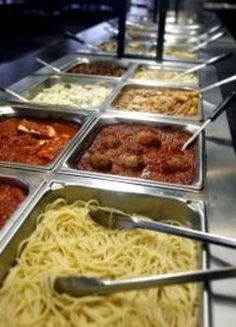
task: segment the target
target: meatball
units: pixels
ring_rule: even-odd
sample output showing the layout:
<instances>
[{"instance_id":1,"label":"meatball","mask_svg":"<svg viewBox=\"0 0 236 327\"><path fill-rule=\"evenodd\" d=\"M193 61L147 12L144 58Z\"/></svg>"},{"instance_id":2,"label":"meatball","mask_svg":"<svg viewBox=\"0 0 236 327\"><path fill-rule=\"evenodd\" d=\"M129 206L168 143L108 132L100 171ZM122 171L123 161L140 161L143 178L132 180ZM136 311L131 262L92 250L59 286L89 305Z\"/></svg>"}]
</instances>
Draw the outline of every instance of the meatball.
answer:
<instances>
[{"instance_id":1,"label":"meatball","mask_svg":"<svg viewBox=\"0 0 236 327\"><path fill-rule=\"evenodd\" d=\"M142 159L140 157L130 154L132 155L125 155L122 159L122 165L126 168L134 170L142 169L144 167L144 163Z\"/></svg>"},{"instance_id":2,"label":"meatball","mask_svg":"<svg viewBox=\"0 0 236 327\"><path fill-rule=\"evenodd\" d=\"M181 172L186 171L188 168L188 166L186 162L183 157L178 156L167 159L164 163L163 168L164 172L168 173Z\"/></svg>"},{"instance_id":3,"label":"meatball","mask_svg":"<svg viewBox=\"0 0 236 327\"><path fill-rule=\"evenodd\" d=\"M161 145L161 139L159 135L154 132L150 131L141 131L136 135L136 139L137 143L138 143L145 146L153 146L160 147Z\"/></svg>"},{"instance_id":4,"label":"meatball","mask_svg":"<svg viewBox=\"0 0 236 327\"><path fill-rule=\"evenodd\" d=\"M111 167L112 163L111 160L107 154L97 153L90 155L90 163L92 166L94 168L98 170L104 171L108 171Z\"/></svg>"},{"instance_id":5,"label":"meatball","mask_svg":"<svg viewBox=\"0 0 236 327\"><path fill-rule=\"evenodd\" d=\"M108 149L112 149L116 148L120 145L120 141L118 137L114 135L110 134L112 135L109 135L105 136L102 140L102 144L104 147L104 148Z\"/></svg>"}]
</instances>

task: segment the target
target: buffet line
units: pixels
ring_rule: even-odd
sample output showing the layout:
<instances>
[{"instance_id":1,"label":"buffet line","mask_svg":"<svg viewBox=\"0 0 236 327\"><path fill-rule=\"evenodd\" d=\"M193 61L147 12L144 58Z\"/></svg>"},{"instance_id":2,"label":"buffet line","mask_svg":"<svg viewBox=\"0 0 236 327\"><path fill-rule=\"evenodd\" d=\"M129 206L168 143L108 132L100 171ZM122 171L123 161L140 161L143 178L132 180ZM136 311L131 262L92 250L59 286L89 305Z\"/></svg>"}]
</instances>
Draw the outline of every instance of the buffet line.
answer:
<instances>
[{"instance_id":1,"label":"buffet line","mask_svg":"<svg viewBox=\"0 0 236 327\"><path fill-rule=\"evenodd\" d=\"M8 96L8 104L0 106L0 165L1 169L0 200L0 256L1 260L0 279L4 284L0 293L0 322L29 322L44 326L48 320L55 324L77 323L84 326L96 324L102 326L131 326L131 320L140 325L170 326L174 320L174 326L210 326L209 294L207 287L192 284L180 285L130 292L105 298L97 295L93 297L69 298L64 294L55 294L52 286L55 278L62 276L86 275L108 279L121 279L207 268L207 247L191 240L148 231L108 231L92 222L89 212L94 207L104 207L112 213L114 209L147 217L151 219L206 232L207 216L205 197L207 190L204 132L183 152L181 147L198 128L211 110L200 89L202 82L200 72L183 74L203 57L182 47L167 49L166 58L173 55L175 60L158 64L152 60L116 59L106 54L116 50L113 39L90 48L90 52L66 56L13 85L10 90L19 96ZM128 26L128 38L144 37L145 41L128 42L127 51L133 54L146 52L151 58L154 44L146 39L150 34L151 27L144 28ZM166 40L186 43L188 39L183 34ZM27 288L27 278L35 281L34 287ZM199 34L198 30L190 29L193 38ZM25 300L35 297L36 301L30 304ZM153 245L163 244L157 252ZM15 314L9 314L11 305ZM114 28L107 33L114 34ZM109 243L114 240L116 246ZM104 251L104 257L98 251ZM146 312L148 306L151 312Z\"/></svg>"}]
</instances>

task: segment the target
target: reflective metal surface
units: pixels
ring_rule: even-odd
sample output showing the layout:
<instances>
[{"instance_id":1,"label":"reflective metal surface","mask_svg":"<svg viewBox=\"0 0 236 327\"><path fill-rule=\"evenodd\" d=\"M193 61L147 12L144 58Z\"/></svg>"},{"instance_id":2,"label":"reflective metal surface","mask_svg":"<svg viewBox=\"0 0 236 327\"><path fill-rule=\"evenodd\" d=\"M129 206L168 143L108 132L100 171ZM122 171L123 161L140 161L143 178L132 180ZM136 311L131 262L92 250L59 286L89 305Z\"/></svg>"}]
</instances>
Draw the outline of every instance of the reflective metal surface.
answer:
<instances>
[{"instance_id":1,"label":"reflective metal surface","mask_svg":"<svg viewBox=\"0 0 236 327\"><path fill-rule=\"evenodd\" d=\"M192 121L201 121L203 118L203 106L202 97L200 93L199 95L197 112L197 115L190 116L178 115L170 115L158 113L140 112L138 110L134 110L116 109L115 103L119 99L123 92L130 89L153 89L160 90L164 89L176 91L189 91L190 93L197 90L193 88L176 85L166 82L159 82L136 80L131 83L129 79L126 83L123 83L118 86L112 97L111 97L107 107L111 110L116 111L114 112L120 111L118 112L128 113L135 112L135 115L143 115L156 117L160 118L171 119L175 120L176 119Z\"/></svg>"},{"instance_id":2,"label":"reflective metal surface","mask_svg":"<svg viewBox=\"0 0 236 327\"><path fill-rule=\"evenodd\" d=\"M206 223L205 218L204 204L200 201L186 201L177 197L172 198L167 196L158 195L149 191L147 192L139 186L136 186L134 191L132 186L112 183L104 187L99 181L79 179L73 177L73 181L66 176L61 175L51 180L39 193L32 203L8 233L8 237L0 244L0 259L3 264L0 267L0 283L2 282L9 268L13 265L16 255L17 248L20 242L30 236L35 228L37 217L44 209L47 204L59 198L65 198L70 204L78 199L86 201L93 199L97 199L102 206L112 207L124 211L131 213L135 210L136 214L148 216L154 220L164 220L172 217L179 222L192 228L204 231ZM209 327L209 322L208 297L207 288L201 289L200 296L199 327ZM206 254L203 248L199 253L199 268L206 268ZM120 188L124 190L124 187L126 191L121 191Z\"/></svg>"},{"instance_id":3,"label":"reflective metal surface","mask_svg":"<svg viewBox=\"0 0 236 327\"><path fill-rule=\"evenodd\" d=\"M40 177L38 173L34 173L25 170L24 172L19 169L11 169L10 177L21 178L29 184L38 178L40 182L55 178L56 183L50 184L50 188L58 189L58 193L71 199L75 196L74 192L60 192L61 187L70 184L78 184L86 188L99 189L97 195L102 201L107 200L107 195L103 200L103 196L108 191L115 191L117 198L111 197L108 204L114 206L118 203L117 199L122 199L119 203L123 210L129 210L130 204L136 208L142 194L178 198L180 202L185 204L195 211L194 202L201 200L206 204L206 221L209 231L230 237L236 238L235 202L234 197L236 190L236 176L235 155L226 115L224 114L206 130L205 147L202 159L203 165L203 178L205 174L204 188L200 191L194 191L181 188L167 187L163 185L152 185L133 183L118 178L107 179L96 177L90 179L88 175L73 173L62 175L60 168L65 159L69 159L69 151L54 168L57 174L52 171ZM213 319L212 327L219 327L223 326L236 327L236 316L235 312L236 302L236 279L234 280L210 283L211 291L210 295L212 304L210 313L206 305L203 315L208 324L211 311ZM14 217L14 229L11 225L11 232L6 235L0 243L1 249L7 245L10 239L15 245L28 234L20 228L25 218L32 210L42 193L30 203L31 204L23 208L30 209L19 211ZM209 260L211 267L225 263L236 264L235 251L213 246L211 246ZM222 100L220 88L205 92L203 96L203 115L208 116ZM11 89L17 92L23 92L28 88L36 84L41 83L48 77L44 75L50 73L47 67L37 72L45 76L28 77L12 86ZM116 88L113 95L122 87L124 82L131 78L135 67L139 64L156 64L154 60L146 61L142 60L126 59L127 66L130 62L129 70L126 75L116 82ZM206 86L217 81L216 70L212 67L208 67L200 72L200 87ZM80 33L90 42L101 43L106 39L108 40L112 36L104 30L107 36L97 36L97 26L85 32ZM15 254L11 251L11 247L6 248L8 255L3 255L0 267L3 276L11 263ZM173 205L173 200L170 205L164 207L169 209L168 214L172 214L178 217L186 216L185 210L180 206ZM78 55L74 54L59 59L54 63L58 68L62 68L75 60ZM215 53L211 48L206 50L206 55L200 53L199 61ZM149 202L144 201L142 206L145 211L153 206ZM191 67L190 63L178 62L179 66L186 69ZM177 63L173 61L163 63L169 67L175 67ZM108 101L102 105L101 111L109 110ZM86 55L90 58L96 57L105 58L91 53ZM177 29L179 36L187 33ZM189 32L189 35L197 34L194 30ZM73 150L77 149L77 144L73 143ZM5 168L0 167L0 175ZM103 22L101 30L107 24ZM34 230L30 223L29 230ZM104 77L98 80L109 80ZM151 117L145 116L146 121ZM63 108L57 110L65 112ZM86 50L80 47L79 51ZM36 207L36 211L42 208ZM169 117L170 122L174 121ZM26 224L23 230L26 231ZM110 60L115 60L112 56ZM209 20L209 24L213 22ZM53 195L50 199L54 199Z\"/></svg>"},{"instance_id":4,"label":"reflective metal surface","mask_svg":"<svg viewBox=\"0 0 236 327\"><path fill-rule=\"evenodd\" d=\"M98 173L76 169L74 167L76 164L92 143L102 127L112 124L143 124L147 126L158 127L162 128L167 126L192 134L198 129L198 125L181 122L176 122L169 120L160 120L144 117L137 117L136 113L132 113L130 114L104 114L98 115L96 119L92 122L86 132L82 136L80 140L68 154L65 159L60 161L62 164L62 171L70 174L79 175L86 175L92 177L103 179L124 181L141 185L150 186L159 186L176 189L185 189L198 190L202 188L204 184L203 153L203 135L200 135L197 141L197 151L195 160L196 168L196 174L193 183L190 185L175 184L171 183L155 181L139 178L135 178L117 175Z\"/></svg>"}]
</instances>

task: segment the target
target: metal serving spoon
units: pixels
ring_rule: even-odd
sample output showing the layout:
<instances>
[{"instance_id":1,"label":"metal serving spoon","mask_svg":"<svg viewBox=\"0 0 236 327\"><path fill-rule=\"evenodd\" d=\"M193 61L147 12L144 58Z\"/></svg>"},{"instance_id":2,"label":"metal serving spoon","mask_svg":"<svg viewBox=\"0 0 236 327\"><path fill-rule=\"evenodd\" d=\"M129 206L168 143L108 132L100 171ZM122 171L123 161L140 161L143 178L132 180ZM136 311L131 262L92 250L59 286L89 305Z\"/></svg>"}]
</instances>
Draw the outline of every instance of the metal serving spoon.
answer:
<instances>
[{"instance_id":1,"label":"metal serving spoon","mask_svg":"<svg viewBox=\"0 0 236 327\"><path fill-rule=\"evenodd\" d=\"M58 68L57 68L54 66L39 58L37 58L36 61L46 67L51 69L57 74L63 75L64 74L68 74L70 73L64 72ZM86 58L77 58L80 59L76 62L76 66L82 64L89 63L89 60Z\"/></svg>"},{"instance_id":2,"label":"metal serving spoon","mask_svg":"<svg viewBox=\"0 0 236 327\"><path fill-rule=\"evenodd\" d=\"M96 46L92 44L85 41L69 31L67 31L63 33L63 35L75 41L79 42L79 43L84 45L88 48L93 51L99 51L99 48Z\"/></svg>"},{"instance_id":3,"label":"metal serving spoon","mask_svg":"<svg viewBox=\"0 0 236 327\"><path fill-rule=\"evenodd\" d=\"M25 102L29 102L29 100L13 91L7 88L0 88L0 91L5 92L15 97L20 100Z\"/></svg>"},{"instance_id":4,"label":"metal serving spoon","mask_svg":"<svg viewBox=\"0 0 236 327\"><path fill-rule=\"evenodd\" d=\"M36 58L36 61L42 65L48 68L49 68L55 72L55 73L60 74L62 71L58 68L57 68L54 66L48 63L40 58Z\"/></svg>"},{"instance_id":5,"label":"metal serving spoon","mask_svg":"<svg viewBox=\"0 0 236 327\"><path fill-rule=\"evenodd\" d=\"M74 297L94 295L108 295L112 293L119 292L129 291L148 288L164 286L168 286L176 284L199 282L204 282L212 280L231 278L236 277L236 267L226 267L228 268L202 270L176 273L165 274L120 280L104 280L97 278L81 276L81 277L72 276L66 277L57 277L54 282L54 289L59 293L66 293Z\"/></svg>"},{"instance_id":6,"label":"metal serving spoon","mask_svg":"<svg viewBox=\"0 0 236 327\"><path fill-rule=\"evenodd\" d=\"M186 70L183 72L179 74L177 78L180 78L178 77L182 76L198 71L203 68L204 68L209 65L217 63L232 56L232 52L230 53L226 53L213 57L201 64L199 64L191 68Z\"/></svg>"},{"instance_id":7,"label":"metal serving spoon","mask_svg":"<svg viewBox=\"0 0 236 327\"><path fill-rule=\"evenodd\" d=\"M219 81L207 86L200 89L199 88L199 92L203 93L204 92L212 89L219 86L232 82L236 80L236 74L234 75L233 75L225 79Z\"/></svg>"},{"instance_id":8,"label":"metal serving spoon","mask_svg":"<svg viewBox=\"0 0 236 327\"><path fill-rule=\"evenodd\" d=\"M210 29L203 33L199 35L197 39L199 40L197 41L205 41L210 35L211 34L217 31L222 28L222 25L220 24L216 25L215 25L210 28Z\"/></svg>"},{"instance_id":9,"label":"metal serving spoon","mask_svg":"<svg viewBox=\"0 0 236 327\"><path fill-rule=\"evenodd\" d=\"M211 43L223 37L227 34L225 31L224 31L213 35L207 39L203 42L202 42L197 45L190 48L189 49L190 52L195 52L203 48L204 48Z\"/></svg>"},{"instance_id":10,"label":"metal serving spoon","mask_svg":"<svg viewBox=\"0 0 236 327\"><path fill-rule=\"evenodd\" d=\"M214 121L226 110L228 105L229 105L234 101L235 101L236 96L236 92L232 92L232 94L224 100L223 101L212 113L207 119L203 125L198 129L198 131L193 134L184 144L182 148L182 151L184 151L198 136L210 123Z\"/></svg>"},{"instance_id":11,"label":"metal serving spoon","mask_svg":"<svg viewBox=\"0 0 236 327\"><path fill-rule=\"evenodd\" d=\"M175 235L192 239L200 241L214 244L231 248L236 248L236 239L224 237L222 236L200 231L189 229L183 227L175 226L151 220L146 217L133 214L134 215L127 214L127 213L107 211L101 208L94 207L90 209L90 217L98 224L103 226L107 228L116 229L124 229L129 230L139 228Z\"/></svg>"}]
</instances>

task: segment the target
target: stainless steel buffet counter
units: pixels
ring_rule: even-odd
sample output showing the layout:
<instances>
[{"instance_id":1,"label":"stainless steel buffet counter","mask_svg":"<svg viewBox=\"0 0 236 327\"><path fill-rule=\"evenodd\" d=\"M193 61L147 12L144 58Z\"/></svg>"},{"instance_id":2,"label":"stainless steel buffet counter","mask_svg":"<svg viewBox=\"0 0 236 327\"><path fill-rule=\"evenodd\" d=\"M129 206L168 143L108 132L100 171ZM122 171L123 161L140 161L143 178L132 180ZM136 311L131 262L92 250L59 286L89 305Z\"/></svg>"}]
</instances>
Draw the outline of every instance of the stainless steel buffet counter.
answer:
<instances>
[{"instance_id":1,"label":"stainless steel buffet counter","mask_svg":"<svg viewBox=\"0 0 236 327\"><path fill-rule=\"evenodd\" d=\"M185 126L191 132L205 119L222 100L222 95L219 88L203 93L200 105L202 114L198 118L169 116L135 112L135 115L128 113L117 114L110 104L125 84L131 82L140 86L165 87L181 87L185 89L186 85L178 85L160 81L138 81L133 79L133 74L138 64L155 66L155 62L130 59L122 59L116 63L127 69L120 77L102 76L87 78L86 74L69 76L67 70L83 57L92 61L101 59L94 54L80 55L76 54L63 57L53 63L55 67L63 70L63 76L68 84L71 78L75 81L79 80L83 82L87 80L112 85L112 92L99 107L88 109L89 117L83 129L52 167L45 172L41 170L34 173L24 169L6 167L6 164L0 162L0 174L22 179L32 183L32 190L21 211L16 212L14 216L0 235L0 255L6 267L1 266L0 275L2 279L7 269L13 260L15 248L19 242L28 232L19 233L18 229L23 226L25 220L41 197L45 195L49 190L73 198L75 194L72 189L77 186L85 198L88 194L100 196L103 202L109 192L113 193L106 205L115 205L118 198L122 210L132 210L132 205L137 201L136 197L142 199L138 211L154 216L159 214L158 203L165 202L161 205L164 212L164 217L175 214L179 219L189 217L190 211L199 210L202 219L201 228L223 235L236 238L236 222L234 217L236 206L234 199L236 180L235 155L226 115L222 114L215 123L209 126L205 134L200 137L200 153L198 159L199 173L196 187L176 187L167 183L148 183L138 180L133 181L128 178L124 178L111 176L107 178L96 173L90 174L68 168L71 156L77 155L78 149L83 152L86 146L83 142L89 135L90 130L98 122L107 123L116 119L131 120L161 124L170 124ZM223 324L232 327L236 325L236 278L231 280L211 283L205 288L200 321L200 326L221 327ZM236 265L236 250L230 250L210 245L203 257L209 262L204 261L203 267L208 265L212 267L216 265L232 264ZM43 68L34 75L26 78L12 85L10 89L25 95L27 90L34 87L47 80L47 74L52 72L47 68ZM74 117L81 115L80 108L66 107L54 105L36 105L30 102L26 104L16 104L17 111L29 106L32 111L38 112L42 109L49 113L56 112ZM214 67L210 67L201 72L199 77L201 86L205 86L217 81L216 71ZM176 67L176 62L164 62L162 66L167 69ZM191 63L178 63L178 69L184 69L190 67ZM156 200L157 206L155 213L149 211ZM63 193L63 189L72 187L71 192ZM7 248L7 244L11 245L11 253ZM197 91L197 86L188 85ZM107 61L115 62L110 57ZM0 108L3 113L6 109ZM101 58L106 62L106 57Z\"/></svg>"}]
</instances>

